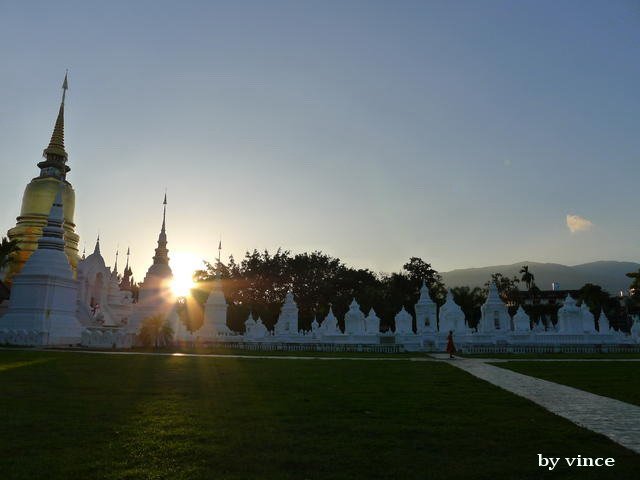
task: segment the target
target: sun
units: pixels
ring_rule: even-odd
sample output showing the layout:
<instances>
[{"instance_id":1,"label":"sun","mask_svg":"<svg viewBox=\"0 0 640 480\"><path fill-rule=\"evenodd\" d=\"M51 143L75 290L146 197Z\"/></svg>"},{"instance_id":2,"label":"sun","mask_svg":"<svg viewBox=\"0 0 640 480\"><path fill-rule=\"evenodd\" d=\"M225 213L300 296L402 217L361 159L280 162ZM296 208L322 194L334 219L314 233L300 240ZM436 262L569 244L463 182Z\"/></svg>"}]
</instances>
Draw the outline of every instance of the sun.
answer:
<instances>
[{"instance_id":1,"label":"sun","mask_svg":"<svg viewBox=\"0 0 640 480\"><path fill-rule=\"evenodd\" d=\"M193 278L194 271L203 268L203 261L196 255L190 252L173 252L171 256L171 266L173 274L173 278L171 284L171 288L175 296L188 296L194 285Z\"/></svg>"}]
</instances>

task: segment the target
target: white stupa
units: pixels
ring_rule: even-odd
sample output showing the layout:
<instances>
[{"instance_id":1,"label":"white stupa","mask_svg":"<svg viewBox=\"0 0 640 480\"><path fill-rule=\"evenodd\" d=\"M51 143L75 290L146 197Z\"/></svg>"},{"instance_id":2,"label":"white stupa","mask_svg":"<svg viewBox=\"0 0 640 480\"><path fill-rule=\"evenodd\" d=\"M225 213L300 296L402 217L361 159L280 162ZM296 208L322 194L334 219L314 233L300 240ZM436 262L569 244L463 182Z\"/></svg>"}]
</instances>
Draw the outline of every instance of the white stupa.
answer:
<instances>
[{"instance_id":1,"label":"white stupa","mask_svg":"<svg viewBox=\"0 0 640 480\"><path fill-rule=\"evenodd\" d=\"M290 290L287 294L278 319L274 327L275 335L298 335L298 309L294 299L293 293Z\"/></svg>"},{"instance_id":2,"label":"white stupa","mask_svg":"<svg viewBox=\"0 0 640 480\"><path fill-rule=\"evenodd\" d=\"M597 333L595 327L595 318L593 314L588 307L585 301L583 301L581 306L582 322L582 333Z\"/></svg>"},{"instance_id":3,"label":"white stupa","mask_svg":"<svg viewBox=\"0 0 640 480\"><path fill-rule=\"evenodd\" d=\"M488 295L486 301L481 307L481 318L478 327L478 331L482 333L505 333L511 330L511 319L509 315L507 307L500 297L495 283L491 282L489 286Z\"/></svg>"},{"instance_id":4,"label":"white stupa","mask_svg":"<svg viewBox=\"0 0 640 480\"><path fill-rule=\"evenodd\" d=\"M354 298L351 303L347 312L346 312L344 321L345 323L345 334L350 335L365 335L365 317L363 312L362 312L358 303Z\"/></svg>"},{"instance_id":5,"label":"white stupa","mask_svg":"<svg viewBox=\"0 0 640 480\"><path fill-rule=\"evenodd\" d=\"M437 306L431 297L425 281L420 289L420 296L418 301L415 306L416 320L416 327L417 333L429 332L432 333L437 331Z\"/></svg>"},{"instance_id":6,"label":"white stupa","mask_svg":"<svg viewBox=\"0 0 640 480\"><path fill-rule=\"evenodd\" d=\"M330 306L329 311L327 315L320 326L320 330L326 335L336 335L342 333L339 328L338 321L332 310L332 306Z\"/></svg>"},{"instance_id":7,"label":"white stupa","mask_svg":"<svg viewBox=\"0 0 640 480\"><path fill-rule=\"evenodd\" d=\"M449 290L445 304L440 308L439 331L445 333L452 331L456 333L466 333L468 329L465 322L465 315L460 306L454 301L452 292Z\"/></svg>"},{"instance_id":8,"label":"white stupa","mask_svg":"<svg viewBox=\"0 0 640 480\"><path fill-rule=\"evenodd\" d=\"M371 308L365 320L365 330L367 335L378 335L380 332L380 319L377 315L373 308Z\"/></svg>"},{"instance_id":9,"label":"white stupa","mask_svg":"<svg viewBox=\"0 0 640 480\"><path fill-rule=\"evenodd\" d=\"M413 321L413 317L406 310L403 305L402 309L395 315L395 334L413 334L413 329L412 325Z\"/></svg>"},{"instance_id":10,"label":"white stupa","mask_svg":"<svg viewBox=\"0 0 640 480\"><path fill-rule=\"evenodd\" d=\"M570 294L568 294L562 307L558 311L558 321L556 327L558 333L567 334L579 334L583 333L582 316L582 310L577 306L576 302Z\"/></svg>"},{"instance_id":11,"label":"white stupa","mask_svg":"<svg viewBox=\"0 0 640 480\"><path fill-rule=\"evenodd\" d=\"M63 208L62 203L61 190L58 190L36 251L29 257L22 270L14 279L8 311L0 320L0 330L4 330L3 335L7 343L39 345L61 345L76 344L81 341L82 327L76 317L78 290L78 283L73 277L73 273L67 257L64 252Z\"/></svg>"},{"instance_id":12,"label":"white stupa","mask_svg":"<svg viewBox=\"0 0 640 480\"><path fill-rule=\"evenodd\" d=\"M599 320L599 333L602 334L609 334L610 332L610 323L603 309L602 308L600 313Z\"/></svg>"},{"instance_id":13,"label":"white stupa","mask_svg":"<svg viewBox=\"0 0 640 480\"><path fill-rule=\"evenodd\" d=\"M531 332L530 317L526 313L521 305L517 311L513 318L514 330L516 332L523 332L527 333Z\"/></svg>"},{"instance_id":14,"label":"white stupa","mask_svg":"<svg viewBox=\"0 0 640 480\"><path fill-rule=\"evenodd\" d=\"M202 327L196 331L196 335L200 341L212 341L222 335L229 335L234 334L227 325L227 303L222 288L222 281L217 275L213 282L213 287L204 306L204 318Z\"/></svg>"},{"instance_id":15,"label":"white stupa","mask_svg":"<svg viewBox=\"0 0 640 480\"><path fill-rule=\"evenodd\" d=\"M171 283L173 276L169 263L167 244L166 223L166 213L167 199L165 193L163 204L163 220L152 265L149 268L139 291L139 300L136 306L135 311L129 324L129 329L133 334L137 332L143 320L154 315L160 315L168 317L175 305L175 298L171 290Z\"/></svg>"}]
</instances>

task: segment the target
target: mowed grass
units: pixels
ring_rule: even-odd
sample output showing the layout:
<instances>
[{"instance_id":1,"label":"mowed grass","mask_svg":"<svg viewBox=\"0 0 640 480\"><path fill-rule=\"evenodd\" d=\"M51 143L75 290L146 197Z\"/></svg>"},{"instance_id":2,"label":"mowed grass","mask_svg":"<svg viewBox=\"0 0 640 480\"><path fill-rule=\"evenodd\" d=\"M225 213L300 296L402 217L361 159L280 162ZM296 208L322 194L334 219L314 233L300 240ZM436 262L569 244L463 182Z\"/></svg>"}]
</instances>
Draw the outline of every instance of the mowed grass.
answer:
<instances>
[{"instance_id":1,"label":"mowed grass","mask_svg":"<svg viewBox=\"0 0 640 480\"><path fill-rule=\"evenodd\" d=\"M640 359L640 353L628 352L630 353L619 353L614 353L534 353L526 354L498 353L494 354L490 353L480 354L463 354L459 356L467 358L516 359L557 359L570 360L575 359L596 360L619 359Z\"/></svg>"},{"instance_id":2,"label":"mowed grass","mask_svg":"<svg viewBox=\"0 0 640 480\"><path fill-rule=\"evenodd\" d=\"M599 435L580 428L520 398L473 377L443 362L255 359L88 354L84 353L0 351L0 479L341 479L401 479L540 478L549 474L537 466L537 453L558 457L581 455L615 457L615 468L573 469L557 467L553 473L556 478L633 478L640 469L640 457Z\"/></svg>"},{"instance_id":3,"label":"mowed grass","mask_svg":"<svg viewBox=\"0 0 640 480\"><path fill-rule=\"evenodd\" d=\"M520 361L516 362L494 363L493 365L535 377L566 385L597 394L613 398L640 406L640 387L637 380L640 376L640 362L626 362L604 361L592 362L586 361L576 362L564 361L550 362L533 362Z\"/></svg>"}]
</instances>

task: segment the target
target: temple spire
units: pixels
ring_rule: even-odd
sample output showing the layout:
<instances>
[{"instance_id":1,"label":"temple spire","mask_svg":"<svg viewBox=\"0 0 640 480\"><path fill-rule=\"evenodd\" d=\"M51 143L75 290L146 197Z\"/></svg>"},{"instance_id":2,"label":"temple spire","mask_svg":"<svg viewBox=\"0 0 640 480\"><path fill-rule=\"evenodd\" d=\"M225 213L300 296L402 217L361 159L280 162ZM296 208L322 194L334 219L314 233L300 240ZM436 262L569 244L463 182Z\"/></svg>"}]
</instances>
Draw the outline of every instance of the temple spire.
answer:
<instances>
[{"instance_id":1,"label":"temple spire","mask_svg":"<svg viewBox=\"0 0 640 480\"><path fill-rule=\"evenodd\" d=\"M163 203L163 219L161 231L165 233L166 216L167 196L165 191Z\"/></svg>"},{"instance_id":2,"label":"temple spire","mask_svg":"<svg viewBox=\"0 0 640 480\"><path fill-rule=\"evenodd\" d=\"M165 192L163 203L163 218L161 230L158 239L158 246L155 251L155 255L153 258L155 264L164 264L168 265L169 262L167 245L166 224L166 217L167 197Z\"/></svg>"},{"instance_id":3,"label":"temple spire","mask_svg":"<svg viewBox=\"0 0 640 480\"><path fill-rule=\"evenodd\" d=\"M116 274L118 273L118 262L119 248L117 247L115 255L115 259L113 273Z\"/></svg>"},{"instance_id":4,"label":"temple spire","mask_svg":"<svg viewBox=\"0 0 640 480\"><path fill-rule=\"evenodd\" d=\"M64 142L64 111L66 95L66 91L68 90L67 72L65 75L62 87L63 92L58 114L48 147L43 152L43 156L48 159L55 159L55 157L62 157L64 164L68 156L65 149Z\"/></svg>"},{"instance_id":5,"label":"temple spire","mask_svg":"<svg viewBox=\"0 0 640 480\"><path fill-rule=\"evenodd\" d=\"M100 254L100 239L98 234L97 238L93 253L96 254Z\"/></svg>"},{"instance_id":6,"label":"temple spire","mask_svg":"<svg viewBox=\"0 0 640 480\"><path fill-rule=\"evenodd\" d=\"M123 273L121 281L119 286L123 290L131 291L131 289L133 282L132 272L129 266L130 248L127 248L127 252L126 257L127 255L126 264Z\"/></svg>"}]
</instances>

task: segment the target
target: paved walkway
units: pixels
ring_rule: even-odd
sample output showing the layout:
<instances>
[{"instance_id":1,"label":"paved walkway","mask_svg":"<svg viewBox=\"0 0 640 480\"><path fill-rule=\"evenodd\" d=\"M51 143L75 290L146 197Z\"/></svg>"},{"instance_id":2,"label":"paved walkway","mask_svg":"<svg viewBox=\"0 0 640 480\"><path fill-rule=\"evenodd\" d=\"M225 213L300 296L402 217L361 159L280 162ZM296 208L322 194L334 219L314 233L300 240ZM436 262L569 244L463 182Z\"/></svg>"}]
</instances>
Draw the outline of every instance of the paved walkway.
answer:
<instances>
[{"instance_id":1,"label":"paved walkway","mask_svg":"<svg viewBox=\"0 0 640 480\"><path fill-rule=\"evenodd\" d=\"M623 446L640 454L640 406L634 405L567 386L536 378L487 364L485 360L457 358L449 361L451 365L461 369L479 378L536 403L553 413L567 419L580 426L604 435ZM449 358L437 354L436 358Z\"/></svg>"}]
</instances>

